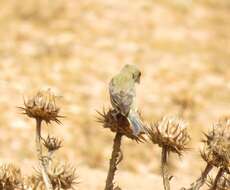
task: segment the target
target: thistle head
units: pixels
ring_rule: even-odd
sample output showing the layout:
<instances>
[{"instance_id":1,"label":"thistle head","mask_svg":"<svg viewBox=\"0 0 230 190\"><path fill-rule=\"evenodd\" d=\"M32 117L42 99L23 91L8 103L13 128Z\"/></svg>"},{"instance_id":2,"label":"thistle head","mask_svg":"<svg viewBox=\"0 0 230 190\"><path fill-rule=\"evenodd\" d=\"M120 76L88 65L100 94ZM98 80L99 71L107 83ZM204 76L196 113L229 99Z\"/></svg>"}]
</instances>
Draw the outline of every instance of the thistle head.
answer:
<instances>
[{"instance_id":1,"label":"thistle head","mask_svg":"<svg viewBox=\"0 0 230 190\"><path fill-rule=\"evenodd\" d=\"M77 183L76 179L77 179L76 171L75 168L74 168L69 165L65 165L57 163L54 163L48 167L47 170L48 175L51 181L52 185L54 189L74 189L74 187ZM37 169L36 174L36 181L39 181L44 187L44 184L41 171Z\"/></svg>"},{"instance_id":2,"label":"thistle head","mask_svg":"<svg viewBox=\"0 0 230 190\"><path fill-rule=\"evenodd\" d=\"M53 152L57 150L62 147L62 141L57 138L53 137L51 137L48 135L46 139L43 139L43 144L47 149L49 152Z\"/></svg>"},{"instance_id":3,"label":"thistle head","mask_svg":"<svg viewBox=\"0 0 230 190\"><path fill-rule=\"evenodd\" d=\"M102 123L104 128L107 128L116 133L120 133L126 136L131 139L138 141L136 142L141 142L145 140L143 136L144 133L140 133L137 138L137 136L133 135L133 131L127 118L122 115L123 114L117 113L114 109L110 109L107 111L103 110L102 112L98 112L99 116L97 119L98 122Z\"/></svg>"},{"instance_id":4,"label":"thistle head","mask_svg":"<svg viewBox=\"0 0 230 190\"><path fill-rule=\"evenodd\" d=\"M15 189L23 189L23 177L22 177L20 169L11 164L5 164L0 166L0 189L10 190Z\"/></svg>"},{"instance_id":5,"label":"thistle head","mask_svg":"<svg viewBox=\"0 0 230 190\"><path fill-rule=\"evenodd\" d=\"M187 146L188 142L190 141L190 137L187 131L187 124L181 119L174 116L167 116L162 119L150 127L145 130L147 130L147 134L149 138L154 144L158 144L161 147L165 147L170 151L177 153L178 155L182 155L183 151L188 149Z\"/></svg>"},{"instance_id":6,"label":"thistle head","mask_svg":"<svg viewBox=\"0 0 230 190\"><path fill-rule=\"evenodd\" d=\"M63 116L60 116L59 113L60 109L56 104L56 96L52 93L50 89L49 89L45 91L41 91L37 92L37 94L31 98L27 99L29 100L24 100L24 107L19 107L24 111L23 113L32 118L38 119L42 121L43 120L48 123L49 123L52 121L54 121L58 123L59 124L61 123L58 118Z\"/></svg>"},{"instance_id":7,"label":"thistle head","mask_svg":"<svg viewBox=\"0 0 230 190\"><path fill-rule=\"evenodd\" d=\"M212 130L206 134L205 135L206 138L203 140L204 146L202 152L201 150L201 155L204 160L208 163L214 166L228 168L230 165L230 124L229 120L221 120L216 123L213 126Z\"/></svg>"}]
</instances>

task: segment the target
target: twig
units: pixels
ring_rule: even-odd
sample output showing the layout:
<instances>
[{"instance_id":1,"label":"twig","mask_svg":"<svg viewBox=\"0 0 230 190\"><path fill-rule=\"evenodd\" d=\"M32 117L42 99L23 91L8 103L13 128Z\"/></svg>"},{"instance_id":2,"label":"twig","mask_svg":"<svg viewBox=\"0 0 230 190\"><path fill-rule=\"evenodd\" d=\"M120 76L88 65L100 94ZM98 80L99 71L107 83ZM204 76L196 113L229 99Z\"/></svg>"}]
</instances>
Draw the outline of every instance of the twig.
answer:
<instances>
[{"instance_id":1,"label":"twig","mask_svg":"<svg viewBox=\"0 0 230 190\"><path fill-rule=\"evenodd\" d=\"M46 190L53 190L53 188L46 169L46 164L44 162L42 152L41 135L41 124L42 120L40 119L36 119L36 142L37 156L40 163L42 175L46 188Z\"/></svg>"},{"instance_id":2,"label":"twig","mask_svg":"<svg viewBox=\"0 0 230 190\"><path fill-rule=\"evenodd\" d=\"M113 180L114 180L115 173L117 169L117 165L120 163L121 159L119 159L119 155L121 152L120 145L121 147L122 134L120 133L116 133L114 140L112 155L111 156L109 169L107 177L106 182L105 190L113 190L114 186Z\"/></svg>"},{"instance_id":3,"label":"twig","mask_svg":"<svg viewBox=\"0 0 230 190\"><path fill-rule=\"evenodd\" d=\"M170 183L168 173L167 161L168 151L166 146L163 146L162 148L162 152L161 165L161 169L163 180L164 189L166 190L170 190Z\"/></svg>"},{"instance_id":4,"label":"twig","mask_svg":"<svg viewBox=\"0 0 230 190\"><path fill-rule=\"evenodd\" d=\"M209 164L207 164L205 170L202 172L201 177L196 180L196 182L192 183L190 187L186 189L187 188L183 188L180 190L199 190L204 184L207 178L209 172L212 170L213 166Z\"/></svg>"}]
</instances>

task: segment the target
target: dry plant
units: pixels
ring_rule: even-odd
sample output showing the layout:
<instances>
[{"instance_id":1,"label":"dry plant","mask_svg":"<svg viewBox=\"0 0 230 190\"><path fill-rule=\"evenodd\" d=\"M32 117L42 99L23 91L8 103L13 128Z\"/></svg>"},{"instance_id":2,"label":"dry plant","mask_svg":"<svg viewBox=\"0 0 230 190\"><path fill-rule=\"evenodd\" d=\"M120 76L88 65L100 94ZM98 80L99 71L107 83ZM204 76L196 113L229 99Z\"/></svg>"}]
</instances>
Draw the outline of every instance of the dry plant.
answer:
<instances>
[{"instance_id":1,"label":"dry plant","mask_svg":"<svg viewBox=\"0 0 230 190\"><path fill-rule=\"evenodd\" d=\"M214 190L219 189L217 190L224 189L229 189L229 181L228 173L229 175L230 153L230 122L229 118L225 118L218 121L218 122L214 124L212 130L205 134L205 138L203 141L203 149L201 152L201 156L206 163L206 166L200 177L194 183L193 182L189 188L184 188L182 189L189 190L199 190L205 183L209 183L210 189ZM218 171L215 178L214 179L210 178L209 182L208 180L208 176L210 172L214 167L218 169Z\"/></svg>"},{"instance_id":2,"label":"dry plant","mask_svg":"<svg viewBox=\"0 0 230 190\"><path fill-rule=\"evenodd\" d=\"M224 117L214 124L212 130L205 134L205 138L203 141L203 148L201 152L201 156L206 163L206 166L201 175L195 182L191 184L189 188L181 188L181 190L199 190L206 182L211 190L225 190L230 188L229 184L230 144L230 121L229 117ZM167 163L170 151L176 153L180 156L182 155L184 151L188 149L187 145L190 140L190 137L187 131L187 124L181 119L174 116L166 116L161 120L157 122L153 125L151 127L147 127L147 134L149 138L153 144L158 144L162 148L161 163L161 173L162 173L164 189L166 190L170 190L170 180L172 177L168 171ZM218 170L218 171L214 179L210 177L208 178L211 171L215 166Z\"/></svg>"},{"instance_id":3,"label":"dry plant","mask_svg":"<svg viewBox=\"0 0 230 190\"><path fill-rule=\"evenodd\" d=\"M54 122L61 124L59 118L64 117L59 114L60 109L56 104L56 96L50 90L44 91L39 91L36 95L29 99L24 101L24 107L20 107L27 116L36 120L36 147L39 166L36 170L36 174L26 178L21 173L20 169L11 164L0 166L0 189L9 190L15 189L20 190L32 189L35 190L48 190L73 189L76 183L76 169L69 165L62 164L53 160L53 154L62 147L62 141L54 136L49 135L45 138L42 137L42 121L49 123ZM170 181L173 176L169 174L168 165L168 160L171 153L175 153L181 157L188 148L188 144L190 140L190 136L187 129L187 123L182 119L176 116L166 116L148 127L144 126L145 130L137 136L133 135L133 131L127 118L113 109L104 110L99 113L98 122L102 123L103 127L109 129L115 133L112 152L105 186L105 190L120 190L120 187L114 185L114 178L119 164L123 158L123 154L121 148L122 138L126 137L137 142L145 142L145 134L153 144L156 144L162 148L161 159L161 172L163 180L163 185L165 190L171 190ZM203 145L200 155L207 164L200 177L187 188L183 187L180 190L198 190L206 183L210 190L228 190L230 187L230 173L229 169L230 163L230 120L229 116L225 116L215 123L210 131L204 134ZM216 176L211 178L210 173L215 167L217 170ZM43 148L47 149L44 152Z\"/></svg>"},{"instance_id":4,"label":"dry plant","mask_svg":"<svg viewBox=\"0 0 230 190\"><path fill-rule=\"evenodd\" d=\"M161 171L163 179L164 189L166 190L170 190L170 179L173 177L169 175L168 168L167 164L170 152L172 152L177 153L180 157L187 148L187 145L190 140L190 137L187 131L187 124L182 120L174 116L166 116L161 120L150 127L147 128L147 134L149 138L153 144L157 144L162 148L161 163Z\"/></svg>"},{"instance_id":5,"label":"dry plant","mask_svg":"<svg viewBox=\"0 0 230 190\"><path fill-rule=\"evenodd\" d=\"M121 145L122 137L125 136L133 140L136 140L136 142L143 142L144 140L143 133L139 134L139 136L134 136L131 127L127 118L122 115L123 114L117 113L114 109L110 109L106 112L104 109L102 112L98 112L99 116L98 118L98 122L102 123L104 128L108 128L113 132L116 134L114 140L112 153L109 165L109 170L107 176L105 188L105 190L115 190L122 189L119 187L114 187L114 179L115 173L117 169L118 164L122 161L123 157L123 154L121 150Z\"/></svg>"},{"instance_id":6,"label":"dry plant","mask_svg":"<svg viewBox=\"0 0 230 190\"><path fill-rule=\"evenodd\" d=\"M76 181L76 176L75 169L71 167L64 166L56 164L53 164L52 156L54 152L61 148L62 141L55 137L48 136L47 138L43 138L41 134L42 128L42 121L45 121L46 123L50 123L53 121L61 125L59 118L64 117L59 115L60 108L56 104L56 96L52 93L50 89L49 89L45 91L40 91L34 96L26 101L24 99L24 107L19 107L24 111L23 113L30 117L36 119L36 143L37 157L39 161L39 167L36 177L32 177L30 181L32 184L34 189L40 189L53 190L62 188L63 189L67 189L72 188ZM46 155L43 150L43 147L47 148ZM32 182L36 183L34 184Z\"/></svg>"},{"instance_id":7,"label":"dry plant","mask_svg":"<svg viewBox=\"0 0 230 190\"><path fill-rule=\"evenodd\" d=\"M14 190L12 189L24 190L23 179L23 177L21 173L21 170L12 164L4 164L0 166L0 189L3 190Z\"/></svg>"},{"instance_id":8,"label":"dry plant","mask_svg":"<svg viewBox=\"0 0 230 190\"><path fill-rule=\"evenodd\" d=\"M77 184L76 179L76 170L72 166L58 163L53 163L49 165L47 169L47 173L50 179L53 189L57 190L62 189L74 189L74 185ZM36 182L37 187L42 190L44 189L45 190L45 185L43 181L43 177L41 171L39 170L37 170L35 176L33 177Z\"/></svg>"}]
</instances>

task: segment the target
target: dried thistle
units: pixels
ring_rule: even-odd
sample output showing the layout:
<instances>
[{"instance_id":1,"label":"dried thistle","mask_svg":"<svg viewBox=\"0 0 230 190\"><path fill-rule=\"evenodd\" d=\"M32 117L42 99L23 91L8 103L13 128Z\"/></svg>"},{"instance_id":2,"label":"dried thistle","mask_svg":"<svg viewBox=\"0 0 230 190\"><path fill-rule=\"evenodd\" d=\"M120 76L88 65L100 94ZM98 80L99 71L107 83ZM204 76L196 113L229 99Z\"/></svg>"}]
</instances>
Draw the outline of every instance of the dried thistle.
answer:
<instances>
[{"instance_id":1,"label":"dried thistle","mask_svg":"<svg viewBox=\"0 0 230 190\"><path fill-rule=\"evenodd\" d=\"M170 178L171 178L168 173L168 168L167 164L168 158L170 152L174 152L178 154L178 155L182 155L182 152L187 149L187 145L190 140L190 136L188 135L186 123L182 120L176 117L172 116L167 116L155 124L148 128L146 128L147 134L149 138L152 142L154 144L158 144L161 148L162 146L161 163L161 170L163 181L164 189L166 190L170 190Z\"/></svg>"},{"instance_id":2,"label":"dried thistle","mask_svg":"<svg viewBox=\"0 0 230 190\"><path fill-rule=\"evenodd\" d=\"M48 135L46 139L43 139L43 144L47 149L49 152L53 152L57 150L62 147L62 141L57 138L53 137L51 137Z\"/></svg>"},{"instance_id":3,"label":"dried thistle","mask_svg":"<svg viewBox=\"0 0 230 190\"><path fill-rule=\"evenodd\" d=\"M103 110L102 112L98 112L99 116L97 119L98 122L102 123L104 128L109 128L112 132L119 133L126 136L127 137L138 142L142 142L145 140L143 136L144 133L140 133L138 137L134 135L131 127L127 118L122 115L123 114L117 113L114 109L110 109L107 111Z\"/></svg>"},{"instance_id":4,"label":"dried thistle","mask_svg":"<svg viewBox=\"0 0 230 190\"><path fill-rule=\"evenodd\" d=\"M50 165L47 171L52 184L54 190L59 189L74 189L74 186L79 182L76 182L77 177L75 168L74 168L69 165L65 165L56 163L57 164ZM42 179L42 174L41 170L36 170L36 180L39 181L40 185L44 187L45 185Z\"/></svg>"},{"instance_id":5,"label":"dried thistle","mask_svg":"<svg viewBox=\"0 0 230 190\"><path fill-rule=\"evenodd\" d=\"M17 189L19 190L23 190L23 177L22 177L20 169L11 164L5 164L0 166L0 189L9 190Z\"/></svg>"},{"instance_id":6,"label":"dried thistle","mask_svg":"<svg viewBox=\"0 0 230 190\"><path fill-rule=\"evenodd\" d=\"M182 120L176 117L172 116L166 116L160 121L153 125L149 128L147 128L147 134L152 142L155 144L157 144L161 147L167 147L168 151L171 151L177 153L178 155L182 155L182 152L188 149L187 146L188 142L190 141L190 137L187 131L187 124Z\"/></svg>"},{"instance_id":7,"label":"dried thistle","mask_svg":"<svg viewBox=\"0 0 230 190\"><path fill-rule=\"evenodd\" d=\"M122 136L125 136L133 140L136 140L137 142L141 142L145 141L145 138L143 137L144 133L142 133L137 136L133 135L133 132L128 120L124 116L113 109L110 109L106 112L104 109L103 112L98 112L99 116L98 118L98 122L102 123L104 128L109 128L111 131L116 133L115 137L114 138L112 155L111 156L108 174L107 176L105 190L114 190L114 179L115 173L117 169L118 164L122 161L123 155L121 149L121 144ZM115 189L117 188L119 187L115 187Z\"/></svg>"},{"instance_id":8,"label":"dried thistle","mask_svg":"<svg viewBox=\"0 0 230 190\"><path fill-rule=\"evenodd\" d=\"M55 100L57 96L56 96L52 93L50 89L49 89L45 91L40 91L34 96L26 101L25 99L24 102L24 107L19 107L24 111L23 113L30 117L43 121L43 119L46 123L50 123L52 121L54 121L58 123L59 124L61 123L58 118L62 117L64 117L59 115L60 108L56 106L56 100Z\"/></svg>"},{"instance_id":9,"label":"dried thistle","mask_svg":"<svg viewBox=\"0 0 230 190\"><path fill-rule=\"evenodd\" d=\"M222 189L222 187L229 189L229 187L226 182L222 183L227 185L220 185L222 178L222 174L225 173L229 173L230 155L230 120L225 118L221 118L218 122L214 124L212 130L206 134L205 133L205 138L203 141L204 145L202 150L201 152L201 156L203 159L207 164L205 169L202 173L201 177L196 180L196 182L192 183L190 188L186 189L189 190L196 190L200 189L207 180L207 177L210 171L215 167L219 168L219 170L215 180L209 180L208 184L213 187L210 189Z\"/></svg>"},{"instance_id":10,"label":"dried thistle","mask_svg":"<svg viewBox=\"0 0 230 190\"><path fill-rule=\"evenodd\" d=\"M46 170L47 165L44 161L43 157L41 139L41 125L42 121L46 121L44 122L49 123L52 121L56 121L59 125L61 123L58 118L63 116L59 116L59 112L60 108L56 106L56 104L55 100L56 96L52 93L50 89L49 89L45 91L39 91L35 96L31 98L26 101L24 99L24 107L19 107L25 112L23 113L36 120L36 144L37 156L40 163L43 179L47 190L53 190L53 188Z\"/></svg>"},{"instance_id":11,"label":"dried thistle","mask_svg":"<svg viewBox=\"0 0 230 190\"><path fill-rule=\"evenodd\" d=\"M221 120L214 124L214 125L211 131L204 135L207 137L203 140L204 146L202 152L201 150L201 155L204 160L208 163L216 167L228 168L230 165L230 124L229 120Z\"/></svg>"}]
</instances>

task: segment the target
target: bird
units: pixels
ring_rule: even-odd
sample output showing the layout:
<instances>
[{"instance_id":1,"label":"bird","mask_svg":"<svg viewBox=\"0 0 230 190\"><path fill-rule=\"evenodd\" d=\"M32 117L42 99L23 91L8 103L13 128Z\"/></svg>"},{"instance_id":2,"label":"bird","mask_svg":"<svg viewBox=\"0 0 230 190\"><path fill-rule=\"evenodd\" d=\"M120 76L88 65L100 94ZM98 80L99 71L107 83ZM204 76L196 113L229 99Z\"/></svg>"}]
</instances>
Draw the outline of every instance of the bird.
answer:
<instances>
[{"instance_id":1,"label":"bird","mask_svg":"<svg viewBox=\"0 0 230 190\"><path fill-rule=\"evenodd\" d=\"M127 118L132 129L133 135L137 136L142 132L144 132L144 127L139 115L138 112L136 104L136 92L135 85L140 83L141 71L134 65L127 64L121 69L120 73L119 73L113 77L109 83L109 89L110 99L112 106L116 111L116 112L121 114L122 115Z\"/></svg>"}]
</instances>

